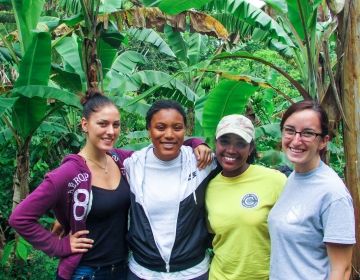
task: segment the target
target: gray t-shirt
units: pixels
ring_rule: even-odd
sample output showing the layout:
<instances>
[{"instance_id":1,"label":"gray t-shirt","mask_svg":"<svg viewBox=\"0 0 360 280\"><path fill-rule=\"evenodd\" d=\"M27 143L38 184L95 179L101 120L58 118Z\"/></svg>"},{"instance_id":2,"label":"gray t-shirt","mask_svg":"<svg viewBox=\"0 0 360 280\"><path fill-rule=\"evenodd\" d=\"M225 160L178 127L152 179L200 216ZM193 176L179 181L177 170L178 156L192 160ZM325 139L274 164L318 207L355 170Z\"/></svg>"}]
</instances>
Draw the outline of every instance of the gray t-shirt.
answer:
<instances>
[{"instance_id":1,"label":"gray t-shirt","mask_svg":"<svg viewBox=\"0 0 360 280\"><path fill-rule=\"evenodd\" d=\"M319 167L307 173L299 173L293 172L289 177L283 192L275 205L270 212L268 219L269 230L271 239L270 280L302 280L306 279L317 280L324 280L329 278L330 266L325 242L341 244L355 244L355 228L354 213L351 196L342 181L334 171L321 161Z\"/></svg>"}]
</instances>

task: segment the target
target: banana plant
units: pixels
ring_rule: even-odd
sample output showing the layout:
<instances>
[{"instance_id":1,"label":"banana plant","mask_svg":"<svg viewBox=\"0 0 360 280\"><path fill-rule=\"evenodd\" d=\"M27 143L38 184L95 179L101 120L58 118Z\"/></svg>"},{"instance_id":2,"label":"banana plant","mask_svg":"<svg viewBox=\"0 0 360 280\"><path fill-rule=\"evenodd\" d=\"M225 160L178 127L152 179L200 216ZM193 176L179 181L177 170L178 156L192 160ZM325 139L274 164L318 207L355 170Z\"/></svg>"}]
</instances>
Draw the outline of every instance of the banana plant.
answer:
<instances>
[{"instance_id":1,"label":"banana plant","mask_svg":"<svg viewBox=\"0 0 360 280\"><path fill-rule=\"evenodd\" d=\"M12 2L18 29L17 28L19 38L16 43L20 45L21 52L16 54L16 58L13 63L19 74L11 90L6 92L0 99L0 116L8 128L12 135L17 147L16 163L16 169L13 182L14 186L13 205L14 208L21 200L25 198L29 191L28 183L29 175L29 149L32 137L36 131L52 113L59 109L64 104L80 107L79 101L75 94L50 86L49 79L51 70L51 38L49 32L43 32L35 31L42 7L44 1L32 1L33 6L26 2L13 0ZM12 44L8 42L9 51L14 53L15 49ZM2 36L3 41L7 39Z\"/></svg>"},{"instance_id":2,"label":"banana plant","mask_svg":"<svg viewBox=\"0 0 360 280\"><path fill-rule=\"evenodd\" d=\"M321 62L324 57L321 53L327 51L323 49L323 41L327 42L330 39L336 25L336 17L328 15L323 21L318 17L319 11L328 11L326 1L319 0L315 1L287 0L265 0L266 4L271 8L275 16L271 17L262 10L252 5L250 0L228 0L224 1L214 0L207 5L206 9L226 27L229 32L233 33L238 31L237 26L245 23L250 26L255 30L263 32L261 36L256 36L259 32L253 34L253 40L260 39L267 42L268 46L283 55L294 60L301 75L301 87L290 81L297 89L304 99L321 99L329 86L328 79L319 76L318 69L326 67ZM259 61L259 59L248 54L244 59L250 59L258 61L272 67L277 71L279 70L263 61ZM333 73L327 73L330 77Z\"/></svg>"}]
</instances>

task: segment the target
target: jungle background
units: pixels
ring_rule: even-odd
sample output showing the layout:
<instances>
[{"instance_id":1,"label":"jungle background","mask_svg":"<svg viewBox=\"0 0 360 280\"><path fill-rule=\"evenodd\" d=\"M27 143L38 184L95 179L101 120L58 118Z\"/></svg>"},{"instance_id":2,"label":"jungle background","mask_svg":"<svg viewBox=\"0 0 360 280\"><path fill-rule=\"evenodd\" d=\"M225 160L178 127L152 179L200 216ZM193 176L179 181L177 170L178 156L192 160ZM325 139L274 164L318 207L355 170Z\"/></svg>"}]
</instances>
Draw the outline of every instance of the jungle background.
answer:
<instances>
[{"instance_id":1,"label":"jungle background","mask_svg":"<svg viewBox=\"0 0 360 280\"><path fill-rule=\"evenodd\" d=\"M35 250L9 227L7 219L13 208L37 186L46 172L58 166L65 154L78 152L84 141L79 125L81 112L80 97L88 88L98 88L113 100L121 111L121 134L116 146L132 149L138 149L148 144L144 116L151 103L158 98L169 98L179 101L187 110L189 120L187 136L203 137L212 147L215 127L222 116L234 113L245 114L252 119L256 127L257 163L276 168L291 167L281 152L279 122L284 111L291 103L304 99L316 99L326 108L330 118L332 140L326 155L327 161L345 181L353 196L356 213L357 240L360 240L358 226L359 200L360 100L360 1L312 0L193 0L49 0L0 0L0 251L0 279L52 279L56 269L57 260ZM360 279L360 253L358 244L354 251L352 279ZM40 219L43 225L50 228L55 218L50 214Z\"/></svg>"}]
</instances>

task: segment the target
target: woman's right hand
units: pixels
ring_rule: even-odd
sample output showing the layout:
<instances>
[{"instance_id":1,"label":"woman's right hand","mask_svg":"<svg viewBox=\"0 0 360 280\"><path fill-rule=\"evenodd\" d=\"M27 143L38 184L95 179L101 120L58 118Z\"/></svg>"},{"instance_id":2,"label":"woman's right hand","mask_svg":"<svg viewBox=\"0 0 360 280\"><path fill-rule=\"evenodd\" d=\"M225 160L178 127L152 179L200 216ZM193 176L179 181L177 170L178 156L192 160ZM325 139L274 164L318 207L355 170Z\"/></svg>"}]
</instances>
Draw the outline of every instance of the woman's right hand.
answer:
<instances>
[{"instance_id":1,"label":"woman's right hand","mask_svg":"<svg viewBox=\"0 0 360 280\"><path fill-rule=\"evenodd\" d=\"M93 244L94 241L91 239L83 237L82 236L89 234L89 231L87 230L81 230L74 233L75 234L70 233L70 240L71 252L74 253L84 253L88 251L88 249L92 248Z\"/></svg>"}]
</instances>

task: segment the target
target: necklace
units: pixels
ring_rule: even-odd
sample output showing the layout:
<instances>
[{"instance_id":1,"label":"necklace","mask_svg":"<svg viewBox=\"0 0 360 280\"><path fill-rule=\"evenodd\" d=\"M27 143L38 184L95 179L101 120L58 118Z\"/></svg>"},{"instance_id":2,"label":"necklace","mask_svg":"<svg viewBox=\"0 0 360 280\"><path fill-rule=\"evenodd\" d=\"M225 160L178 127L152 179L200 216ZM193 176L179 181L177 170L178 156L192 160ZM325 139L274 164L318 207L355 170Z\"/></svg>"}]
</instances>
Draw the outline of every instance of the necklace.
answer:
<instances>
[{"instance_id":1,"label":"necklace","mask_svg":"<svg viewBox=\"0 0 360 280\"><path fill-rule=\"evenodd\" d=\"M88 157L83 154L81 154L84 158L90 161L100 168L100 169L104 170L105 174L108 174L108 170L107 168L108 160L106 155L105 159L105 166L100 165L99 163L94 160L92 160L92 159Z\"/></svg>"}]
</instances>

